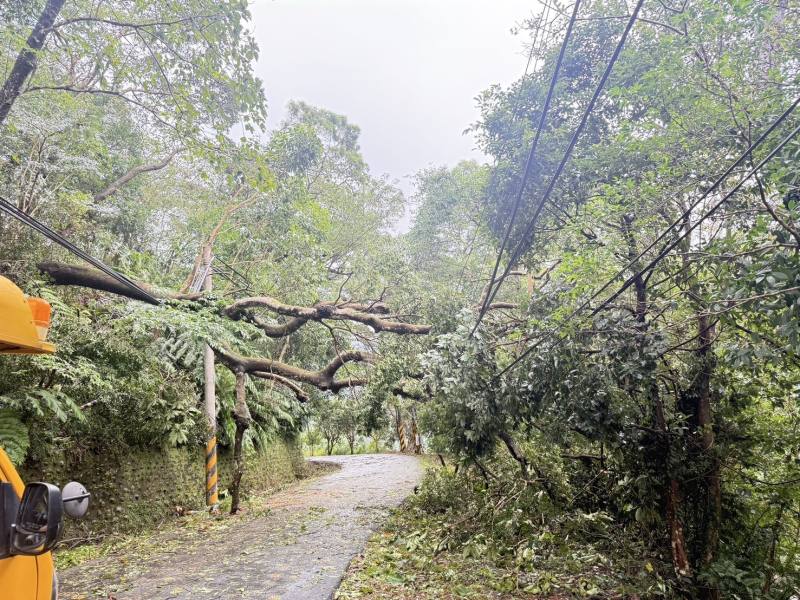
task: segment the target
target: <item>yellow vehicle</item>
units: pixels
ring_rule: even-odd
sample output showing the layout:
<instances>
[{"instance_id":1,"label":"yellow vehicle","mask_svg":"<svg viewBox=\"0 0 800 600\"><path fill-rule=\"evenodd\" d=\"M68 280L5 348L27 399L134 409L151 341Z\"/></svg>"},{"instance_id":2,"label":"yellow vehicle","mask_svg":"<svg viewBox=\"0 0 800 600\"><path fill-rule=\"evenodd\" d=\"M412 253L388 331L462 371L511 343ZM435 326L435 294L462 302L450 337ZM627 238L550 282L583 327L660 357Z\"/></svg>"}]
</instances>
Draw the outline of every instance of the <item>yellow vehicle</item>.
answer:
<instances>
[{"instance_id":1,"label":"yellow vehicle","mask_svg":"<svg viewBox=\"0 0 800 600\"><path fill-rule=\"evenodd\" d=\"M25 485L4 450L0 446L0 599L5 600L49 600L57 598L58 592L51 550L55 544L62 527L64 513L77 517L86 513L89 495L81 485L74 482L67 484L63 491L49 483L30 483ZM50 321L50 305L42 299L26 297L18 287L5 277L0 276L0 354L12 354L52 353L56 348L45 341Z\"/></svg>"}]
</instances>

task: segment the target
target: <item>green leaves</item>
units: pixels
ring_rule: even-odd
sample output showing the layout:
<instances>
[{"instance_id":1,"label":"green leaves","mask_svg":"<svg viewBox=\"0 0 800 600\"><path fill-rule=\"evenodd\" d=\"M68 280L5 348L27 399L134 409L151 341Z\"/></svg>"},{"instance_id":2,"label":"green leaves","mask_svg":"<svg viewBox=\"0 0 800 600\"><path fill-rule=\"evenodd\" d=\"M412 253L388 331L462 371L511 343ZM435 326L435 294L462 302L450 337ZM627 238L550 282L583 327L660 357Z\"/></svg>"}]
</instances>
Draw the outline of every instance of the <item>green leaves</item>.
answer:
<instances>
[{"instance_id":1,"label":"green leaves","mask_svg":"<svg viewBox=\"0 0 800 600\"><path fill-rule=\"evenodd\" d=\"M11 461L17 466L21 466L25 459L30 442L28 428L21 419L18 412L14 410L6 408L0 408L0 445L8 455Z\"/></svg>"}]
</instances>

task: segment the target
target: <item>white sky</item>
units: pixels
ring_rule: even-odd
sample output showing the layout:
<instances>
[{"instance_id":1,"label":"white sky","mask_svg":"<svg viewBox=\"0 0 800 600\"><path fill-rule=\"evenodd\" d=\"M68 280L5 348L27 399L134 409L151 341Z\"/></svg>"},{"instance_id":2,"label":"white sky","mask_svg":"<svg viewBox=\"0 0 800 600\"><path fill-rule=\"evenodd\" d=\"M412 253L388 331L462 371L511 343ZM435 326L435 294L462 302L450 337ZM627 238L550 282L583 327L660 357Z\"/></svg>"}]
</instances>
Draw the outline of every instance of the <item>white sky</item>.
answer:
<instances>
[{"instance_id":1,"label":"white sky","mask_svg":"<svg viewBox=\"0 0 800 600\"><path fill-rule=\"evenodd\" d=\"M452 165L465 158L482 158L471 137L461 133L479 117L474 96L494 83L507 85L522 75L527 57L524 46L525 37L512 35L511 28L538 10L537 0L254 0L251 4L254 32L261 51L256 73L263 80L268 103L270 129L276 127L284 117L287 101L296 99L340 113L361 128L361 149L374 175L388 174L407 194L412 189L410 176L428 166Z\"/></svg>"}]
</instances>

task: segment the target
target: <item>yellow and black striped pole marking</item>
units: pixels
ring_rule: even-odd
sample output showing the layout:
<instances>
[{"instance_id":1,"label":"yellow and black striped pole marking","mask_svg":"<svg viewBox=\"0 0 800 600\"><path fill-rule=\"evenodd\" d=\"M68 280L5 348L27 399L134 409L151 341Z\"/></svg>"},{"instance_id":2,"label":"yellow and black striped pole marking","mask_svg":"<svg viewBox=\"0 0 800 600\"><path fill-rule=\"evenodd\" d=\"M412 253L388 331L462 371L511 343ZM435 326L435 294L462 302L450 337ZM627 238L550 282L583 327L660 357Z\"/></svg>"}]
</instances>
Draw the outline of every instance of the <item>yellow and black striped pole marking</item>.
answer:
<instances>
[{"instance_id":1,"label":"yellow and black striped pole marking","mask_svg":"<svg viewBox=\"0 0 800 600\"><path fill-rule=\"evenodd\" d=\"M215 435L212 435L206 445L205 469L206 475L206 501L208 506L212 508L216 508L219 502L218 495L217 452L217 439Z\"/></svg>"},{"instance_id":2,"label":"yellow and black striped pole marking","mask_svg":"<svg viewBox=\"0 0 800 600\"><path fill-rule=\"evenodd\" d=\"M407 445L407 441L405 431L405 427L402 421L400 421L397 426L397 434L399 443L400 453L407 453L408 449Z\"/></svg>"}]
</instances>

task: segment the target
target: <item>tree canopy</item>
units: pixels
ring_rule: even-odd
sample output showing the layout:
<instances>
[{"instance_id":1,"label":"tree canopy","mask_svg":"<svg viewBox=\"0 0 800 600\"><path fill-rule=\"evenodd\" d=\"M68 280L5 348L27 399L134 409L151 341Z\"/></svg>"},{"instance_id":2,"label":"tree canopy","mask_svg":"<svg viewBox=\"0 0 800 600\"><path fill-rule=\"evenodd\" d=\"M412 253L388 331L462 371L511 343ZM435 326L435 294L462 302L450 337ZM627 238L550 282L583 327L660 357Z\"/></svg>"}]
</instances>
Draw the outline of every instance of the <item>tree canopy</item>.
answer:
<instances>
[{"instance_id":1,"label":"tree canopy","mask_svg":"<svg viewBox=\"0 0 800 600\"><path fill-rule=\"evenodd\" d=\"M0 363L0 440L18 463L45 455L53 443L86 447L198 445L203 437L201 356L206 343L217 355L218 428L223 445L259 446L270 435L292 436L314 426L330 452L344 434L352 452L357 436L391 429L400 450L440 452L468 474L477 523L460 541L488 545L517 559L564 534L569 519L607 519L648 552L664 596L789 598L800 576L800 183L798 9L792 3L755 0L645 3L559 178L556 173L629 17L628 3L612 0L581 1L541 131L537 132L572 10L554 2L549 18L527 21L535 67L507 88L493 86L479 95L480 119L469 128L489 160L429 168L417 174L414 198L371 173L359 147L359 128L343 116L296 100L276 131L265 133L266 97L252 67L257 54L246 2L48 2L5 4L0 44L10 69L0 99L0 195L153 292L162 303L151 307L127 298L124 290L14 221L0 220L0 272L53 304L55 355L7 359ZM202 292L196 284L207 275L203 251L212 254L213 290ZM409 204L415 217L407 233L395 227ZM498 514L507 519L508 530L496 532ZM531 143L539 138L523 185ZM440 543L455 543L455 525Z\"/></svg>"}]
</instances>

